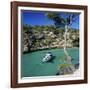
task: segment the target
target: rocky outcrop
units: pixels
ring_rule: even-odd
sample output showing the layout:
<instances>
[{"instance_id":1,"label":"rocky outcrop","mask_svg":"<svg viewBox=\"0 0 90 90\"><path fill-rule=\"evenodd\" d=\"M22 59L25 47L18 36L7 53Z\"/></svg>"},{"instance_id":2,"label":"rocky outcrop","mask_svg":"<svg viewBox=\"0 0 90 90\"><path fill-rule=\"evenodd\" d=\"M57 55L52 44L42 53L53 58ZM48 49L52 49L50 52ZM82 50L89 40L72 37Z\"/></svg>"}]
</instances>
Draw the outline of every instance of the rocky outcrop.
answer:
<instances>
[{"instance_id":1,"label":"rocky outcrop","mask_svg":"<svg viewBox=\"0 0 90 90\"><path fill-rule=\"evenodd\" d=\"M49 31L51 32L47 31L43 31L45 30L40 31L34 30L29 31L31 32L23 32L24 41L23 52L27 52L35 50L43 49L52 48L63 48L64 47L65 39L64 41L64 36L61 34L57 34L57 35L53 33L55 32ZM68 32L67 34L67 38L66 47L74 47L77 46L75 47L79 46L79 39L78 35L80 34Z\"/></svg>"}]
</instances>

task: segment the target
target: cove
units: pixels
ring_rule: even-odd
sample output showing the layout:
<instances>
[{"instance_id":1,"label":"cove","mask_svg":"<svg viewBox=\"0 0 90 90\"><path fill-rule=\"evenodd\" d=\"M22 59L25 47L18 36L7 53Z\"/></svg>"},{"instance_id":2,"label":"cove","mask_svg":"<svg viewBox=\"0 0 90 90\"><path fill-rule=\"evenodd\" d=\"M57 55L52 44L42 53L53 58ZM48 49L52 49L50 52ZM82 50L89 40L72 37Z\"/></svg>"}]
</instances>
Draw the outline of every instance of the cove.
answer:
<instances>
[{"instance_id":1,"label":"cove","mask_svg":"<svg viewBox=\"0 0 90 90\"><path fill-rule=\"evenodd\" d=\"M39 51L29 52L31 53L23 54L21 56L21 77L28 77L43 76L55 76L59 69L59 65L63 64L64 63L65 55L63 49L64 48L58 48L54 49L51 49ZM68 53L69 53L72 58L72 62L74 65L79 63L79 48L67 48ZM52 52L52 54L56 57L50 62L48 62L42 63L42 60L45 55L47 52Z\"/></svg>"}]
</instances>

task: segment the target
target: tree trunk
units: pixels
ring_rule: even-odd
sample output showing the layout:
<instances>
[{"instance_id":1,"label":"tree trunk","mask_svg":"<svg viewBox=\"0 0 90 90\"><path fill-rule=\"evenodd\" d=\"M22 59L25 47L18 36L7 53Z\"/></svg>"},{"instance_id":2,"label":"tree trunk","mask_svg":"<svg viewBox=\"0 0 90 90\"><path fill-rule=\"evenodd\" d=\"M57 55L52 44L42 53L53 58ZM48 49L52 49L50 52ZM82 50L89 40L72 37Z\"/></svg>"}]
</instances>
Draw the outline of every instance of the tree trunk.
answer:
<instances>
[{"instance_id":1,"label":"tree trunk","mask_svg":"<svg viewBox=\"0 0 90 90\"><path fill-rule=\"evenodd\" d=\"M68 27L69 26L65 25L65 29L64 40L65 40L64 47L64 52L67 57L69 56L67 50L66 51L67 43L67 35Z\"/></svg>"},{"instance_id":2,"label":"tree trunk","mask_svg":"<svg viewBox=\"0 0 90 90\"><path fill-rule=\"evenodd\" d=\"M64 40L65 40L64 47L64 52L66 56L67 64L71 65L67 67L66 67L64 71L67 70L69 72L63 72L69 74L69 73L73 72L72 73L75 71L75 67L73 66L71 61L72 59L71 55L70 57L66 49L67 47L67 37L68 27L69 26L65 25L65 29ZM70 70L69 71L69 69L70 69Z\"/></svg>"}]
</instances>

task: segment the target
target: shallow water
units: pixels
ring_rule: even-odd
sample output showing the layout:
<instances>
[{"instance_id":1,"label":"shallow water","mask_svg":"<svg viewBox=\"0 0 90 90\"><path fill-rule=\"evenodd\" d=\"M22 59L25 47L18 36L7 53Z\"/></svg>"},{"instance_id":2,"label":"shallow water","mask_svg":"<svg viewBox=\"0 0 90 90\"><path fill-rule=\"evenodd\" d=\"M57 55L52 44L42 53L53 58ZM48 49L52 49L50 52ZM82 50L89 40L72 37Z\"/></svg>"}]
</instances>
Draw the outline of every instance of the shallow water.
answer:
<instances>
[{"instance_id":1,"label":"shallow water","mask_svg":"<svg viewBox=\"0 0 90 90\"><path fill-rule=\"evenodd\" d=\"M38 51L26 54L22 54L22 55L21 59L22 57L21 64L21 75L22 77L26 77L41 76L48 76L52 75L50 76L56 75L56 74L58 71L59 65L65 63L64 60L65 62L65 56L63 50L64 49L49 49L51 50L46 50ZM75 64L79 63L79 48L68 48L67 50L70 56L73 58L72 63ZM42 60L45 55L47 52L52 52L52 54L56 57L51 61L53 62L50 62L42 63Z\"/></svg>"}]
</instances>

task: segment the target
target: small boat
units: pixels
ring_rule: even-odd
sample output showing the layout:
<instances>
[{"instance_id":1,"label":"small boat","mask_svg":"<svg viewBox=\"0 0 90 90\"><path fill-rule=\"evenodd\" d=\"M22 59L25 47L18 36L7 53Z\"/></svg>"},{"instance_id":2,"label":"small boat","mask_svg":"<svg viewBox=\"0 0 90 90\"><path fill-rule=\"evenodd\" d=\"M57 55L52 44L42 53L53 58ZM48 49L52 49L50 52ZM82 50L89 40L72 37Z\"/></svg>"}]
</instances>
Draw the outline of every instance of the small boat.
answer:
<instances>
[{"instance_id":1,"label":"small boat","mask_svg":"<svg viewBox=\"0 0 90 90\"><path fill-rule=\"evenodd\" d=\"M42 60L42 62L47 62L51 60L52 60L53 56L51 52L48 52L48 54L47 52L45 56Z\"/></svg>"}]
</instances>

